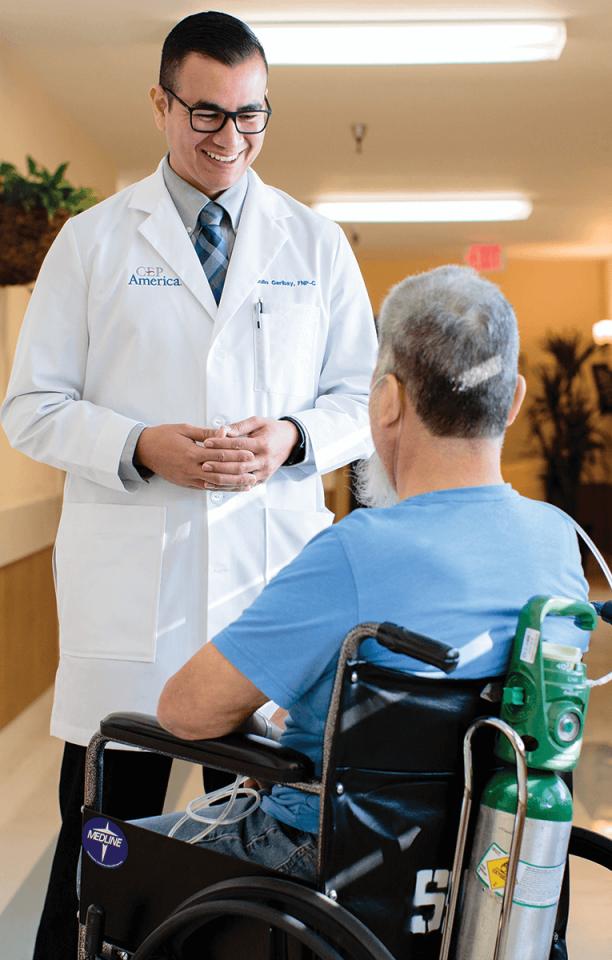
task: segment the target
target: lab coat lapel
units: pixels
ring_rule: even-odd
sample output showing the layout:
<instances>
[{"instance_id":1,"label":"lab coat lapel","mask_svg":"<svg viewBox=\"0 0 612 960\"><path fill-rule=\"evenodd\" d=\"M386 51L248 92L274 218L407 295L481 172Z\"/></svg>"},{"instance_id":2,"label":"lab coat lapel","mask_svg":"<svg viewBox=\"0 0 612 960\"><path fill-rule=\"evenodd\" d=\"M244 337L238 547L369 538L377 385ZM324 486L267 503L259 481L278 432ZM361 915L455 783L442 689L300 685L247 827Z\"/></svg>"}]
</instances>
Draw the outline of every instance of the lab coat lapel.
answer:
<instances>
[{"instance_id":1,"label":"lab coat lapel","mask_svg":"<svg viewBox=\"0 0 612 960\"><path fill-rule=\"evenodd\" d=\"M214 321L218 311L217 305L200 261L178 212L165 185L160 165L155 174L136 185L130 206L141 210L150 214L139 226L139 232L153 247L196 298Z\"/></svg>"},{"instance_id":2,"label":"lab coat lapel","mask_svg":"<svg viewBox=\"0 0 612 960\"><path fill-rule=\"evenodd\" d=\"M253 171L249 170L249 186L226 277L215 325L215 336L237 312L247 297L251 296L254 303L257 298L257 284L288 239L286 220L292 213L280 194L265 185Z\"/></svg>"}]
</instances>

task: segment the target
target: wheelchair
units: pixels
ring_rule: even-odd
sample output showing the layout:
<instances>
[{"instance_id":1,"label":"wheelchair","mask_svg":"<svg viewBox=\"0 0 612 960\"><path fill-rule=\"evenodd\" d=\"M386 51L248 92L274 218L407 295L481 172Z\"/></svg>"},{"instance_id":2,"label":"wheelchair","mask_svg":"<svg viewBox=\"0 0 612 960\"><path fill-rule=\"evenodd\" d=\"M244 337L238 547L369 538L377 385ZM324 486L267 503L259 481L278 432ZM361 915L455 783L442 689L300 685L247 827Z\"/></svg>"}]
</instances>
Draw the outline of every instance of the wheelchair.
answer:
<instances>
[{"instance_id":1,"label":"wheelchair","mask_svg":"<svg viewBox=\"0 0 612 960\"><path fill-rule=\"evenodd\" d=\"M378 666L359 657L361 642L368 638L451 674L459 654L451 647L391 624L364 623L350 631L342 646L325 730L321 778L316 780L309 758L255 733L236 733L206 741L183 741L172 736L151 717L130 713L108 715L87 749L84 834L100 838L101 857L83 854L79 916L79 960L371 960L441 960L443 922L456 842L463 788L462 746L466 730L478 719L499 713L501 679L457 680L410 675ZM255 863L191 845L105 815L101 807L105 748L111 741L253 778L263 784L286 784L321 797L317 876L312 883L284 876ZM612 869L612 844L608 839L574 827L569 851ZM568 905L562 896L551 957L565 958L563 935ZM475 763L478 781L495 768L491 745L482 741Z\"/></svg>"}]
</instances>

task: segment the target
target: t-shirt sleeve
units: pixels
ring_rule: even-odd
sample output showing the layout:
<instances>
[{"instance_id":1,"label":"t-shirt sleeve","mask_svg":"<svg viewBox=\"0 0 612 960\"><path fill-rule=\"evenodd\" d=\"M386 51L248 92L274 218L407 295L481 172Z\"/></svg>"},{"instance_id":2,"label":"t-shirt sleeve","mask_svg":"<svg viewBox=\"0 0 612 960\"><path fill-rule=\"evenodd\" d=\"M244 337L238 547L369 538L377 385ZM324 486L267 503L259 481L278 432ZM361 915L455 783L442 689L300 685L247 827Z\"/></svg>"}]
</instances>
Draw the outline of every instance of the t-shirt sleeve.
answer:
<instances>
[{"instance_id":1,"label":"t-shirt sleeve","mask_svg":"<svg viewBox=\"0 0 612 960\"><path fill-rule=\"evenodd\" d=\"M228 660L271 700L287 710L319 680L337 654L344 636L357 622L357 595L351 567L333 526L320 534L307 544L303 551L270 582L255 601L237 620L222 631L211 641Z\"/></svg>"}]
</instances>

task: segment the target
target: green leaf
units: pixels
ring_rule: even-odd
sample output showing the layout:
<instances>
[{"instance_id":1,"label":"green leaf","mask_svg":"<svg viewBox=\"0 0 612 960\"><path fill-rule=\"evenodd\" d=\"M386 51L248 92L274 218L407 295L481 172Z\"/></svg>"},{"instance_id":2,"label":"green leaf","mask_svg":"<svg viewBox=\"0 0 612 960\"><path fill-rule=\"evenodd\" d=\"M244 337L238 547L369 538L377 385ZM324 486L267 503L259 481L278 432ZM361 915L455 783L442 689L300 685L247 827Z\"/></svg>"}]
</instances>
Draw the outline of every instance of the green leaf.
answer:
<instances>
[{"instance_id":1,"label":"green leaf","mask_svg":"<svg viewBox=\"0 0 612 960\"><path fill-rule=\"evenodd\" d=\"M76 214L96 203L97 199L89 188L75 188L64 178L69 163L63 162L52 174L48 169L38 166L32 157L28 155L26 161L28 172L27 176L21 175L13 164L0 163L0 198L7 203L21 207L27 210L38 208L44 209L51 220L60 210Z\"/></svg>"},{"instance_id":2,"label":"green leaf","mask_svg":"<svg viewBox=\"0 0 612 960\"><path fill-rule=\"evenodd\" d=\"M63 179L66 170L70 163L65 162L58 167L54 175L54 181L61 182Z\"/></svg>"}]
</instances>

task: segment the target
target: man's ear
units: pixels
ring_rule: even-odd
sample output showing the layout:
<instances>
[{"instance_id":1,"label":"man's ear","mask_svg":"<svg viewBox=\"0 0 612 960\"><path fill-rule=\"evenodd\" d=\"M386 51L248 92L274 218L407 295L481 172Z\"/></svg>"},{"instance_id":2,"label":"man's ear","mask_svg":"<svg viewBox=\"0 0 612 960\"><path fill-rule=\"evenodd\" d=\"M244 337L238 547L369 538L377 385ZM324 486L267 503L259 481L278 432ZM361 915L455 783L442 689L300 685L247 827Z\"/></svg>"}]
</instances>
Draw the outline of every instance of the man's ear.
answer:
<instances>
[{"instance_id":1,"label":"man's ear","mask_svg":"<svg viewBox=\"0 0 612 960\"><path fill-rule=\"evenodd\" d=\"M159 130L164 131L166 126L166 115L169 105L167 95L161 86L157 84L150 89L149 94L153 109L154 121Z\"/></svg>"},{"instance_id":2,"label":"man's ear","mask_svg":"<svg viewBox=\"0 0 612 960\"><path fill-rule=\"evenodd\" d=\"M393 373L387 373L382 379L378 388L380 392L378 404L378 419L381 426L386 427L393 426L401 417L404 400L404 389L401 383Z\"/></svg>"},{"instance_id":3,"label":"man's ear","mask_svg":"<svg viewBox=\"0 0 612 960\"><path fill-rule=\"evenodd\" d=\"M508 427L514 422L519 412L526 394L526 382L524 376L518 374L513 402L508 415L507 422Z\"/></svg>"}]
</instances>

